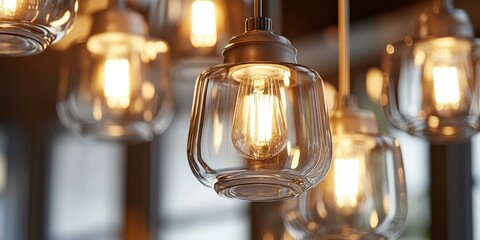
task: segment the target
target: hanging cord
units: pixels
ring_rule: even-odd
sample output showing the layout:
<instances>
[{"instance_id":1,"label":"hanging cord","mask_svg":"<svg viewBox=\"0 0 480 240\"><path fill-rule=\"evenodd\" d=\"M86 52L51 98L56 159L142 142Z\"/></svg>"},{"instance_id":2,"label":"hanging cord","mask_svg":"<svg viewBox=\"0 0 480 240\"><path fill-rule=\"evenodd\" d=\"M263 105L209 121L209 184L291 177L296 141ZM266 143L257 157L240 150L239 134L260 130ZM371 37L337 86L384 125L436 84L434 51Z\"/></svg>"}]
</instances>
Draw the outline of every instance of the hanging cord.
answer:
<instances>
[{"instance_id":1,"label":"hanging cord","mask_svg":"<svg viewBox=\"0 0 480 240\"><path fill-rule=\"evenodd\" d=\"M339 32L339 94L340 100L350 95L350 77L349 38L349 15L348 11L349 7L349 0L338 0L338 10Z\"/></svg>"},{"instance_id":2,"label":"hanging cord","mask_svg":"<svg viewBox=\"0 0 480 240\"><path fill-rule=\"evenodd\" d=\"M262 0L254 0L254 16L255 18L262 17Z\"/></svg>"}]
</instances>

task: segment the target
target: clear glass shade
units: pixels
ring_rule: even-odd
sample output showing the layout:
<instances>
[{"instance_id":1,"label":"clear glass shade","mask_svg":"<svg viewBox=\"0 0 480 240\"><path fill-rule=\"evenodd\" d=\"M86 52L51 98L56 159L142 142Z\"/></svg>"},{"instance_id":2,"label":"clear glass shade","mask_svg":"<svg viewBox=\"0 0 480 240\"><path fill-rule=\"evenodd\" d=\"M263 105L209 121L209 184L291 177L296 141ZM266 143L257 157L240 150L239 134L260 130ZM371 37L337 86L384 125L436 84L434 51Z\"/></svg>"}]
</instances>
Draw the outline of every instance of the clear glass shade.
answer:
<instances>
[{"instance_id":1,"label":"clear glass shade","mask_svg":"<svg viewBox=\"0 0 480 240\"><path fill-rule=\"evenodd\" d=\"M47 48L50 44L62 39L72 24L76 15L78 8L78 0L0 0L0 55L11 56L22 56L36 54L41 52Z\"/></svg>"},{"instance_id":2,"label":"clear glass shade","mask_svg":"<svg viewBox=\"0 0 480 240\"><path fill-rule=\"evenodd\" d=\"M316 72L299 65L283 63L258 62L253 64L223 64L206 70L197 80L188 141L188 158L192 171L202 183L214 189L221 196L257 201L265 201L293 197L309 189L323 179L330 165L331 157L331 140L327 113L324 97L323 82Z\"/></svg>"},{"instance_id":3,"label":"clear glass shade","mask_svg":"<svg viewBox=\"0 0 480 240\"><path fill-rule=\"evenodd\" d=\"M325 240L332 239L395 239L402 231L407 215L407 196L401 155L398 141L389 137L354 133L333 134L333 158L331 167L325 179L313 189L301 195L297 198L286 200L284 204L284 223L289 232L300 239L320 239Z\"/></svg>"},{"instance_id":4,"label":"clear glass shade","mask_svg":"<svg viewBox=\"0 0 480 240\"><path fill-rule=\"evenodd\" d=\"M407 36L404 41L387 46L385 55L384 68L386 74L381 101L386 118L397 128L410 134L426 138L433 142L442 142L460 140L469 137L478 132L480 112L479 100L478 49L476 42L467 39L448 37L414 41Z\"/></svg>"},{"instance_id":5,"label":"clear glass shade","mask_svg":"<svg viewBox=\"0 0 480 240\"><path fill-rule=\"evenodd\" d=\"M166 129L173 116L173 97L170 84L168 46L165 42L148 40L138 36L124 36L120 33L106 33L105 37L106 41L91 41L74 45L65 52L63 62L59 100L57 106L58 115L64 125L83 135L92 135L99 138L129 140L137 141L144 140L149 140ZM127 41L123 43L114 43L111 39Z\"/></svg>"}]
</instances>

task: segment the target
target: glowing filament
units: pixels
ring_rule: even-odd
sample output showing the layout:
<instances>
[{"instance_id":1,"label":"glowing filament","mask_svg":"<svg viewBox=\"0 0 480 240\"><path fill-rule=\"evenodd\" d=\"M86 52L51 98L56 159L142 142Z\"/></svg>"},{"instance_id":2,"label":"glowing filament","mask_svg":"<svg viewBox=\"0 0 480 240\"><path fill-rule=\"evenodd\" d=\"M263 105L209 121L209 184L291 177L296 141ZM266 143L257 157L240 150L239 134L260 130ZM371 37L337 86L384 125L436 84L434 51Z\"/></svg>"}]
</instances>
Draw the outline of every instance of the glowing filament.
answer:
<instances>
[{"instance_id":1,"label":"glowing filament","mask_svg":"<svg viewBox=\"0 0 480 240\"><path fill-rule=\"evenodd\" d=\"M211 47L215 45L217 41L216 17L215 10L215 4L210 0L195 0L192 4L192 20L190 38L191 43L195 47Z\"/></svg>"},{"instance_id":2,"label":"glowing filament","mask_svg":"<svg viewBox=\"0 0 480 240\"><path fill-rule=\"evenodd\" d=\"M460 86L458 76L457 67L445 67L433 67L433 79L434 93L434 97L436 104L436 109L440 111L449 109L458 110L460 102Z\"/></svg>"},{"instance_id":3,"label":"glowing filament","mask_svg":"<svg viewBox=\"0 0 480 240\"><path fill-rule=\"evenodd\" d=\"M284 78L284 75L288 73L285 69L270 65L253 65L233 71L232 76L240 82L240 86L237 98L234 115L232 131L232 140L235 146L244 156L255 159L263 159L271 157L277 154L286 146L287 140L287 130L283 102L281 90L282 88L281 82Z\"/></svg>"},{"instance_id":4,"label":"glowing filament","mask_svg":"<svg viewBox=\"0 0 480 240\"><path fill-rule=\"evenodd\" d=\"M346 159L339 158L334 160L334 188L336 203L337 206L341 208L348 207L356 207L358 203L357 200L357 196L359 192L360 162L358 158L354 158Z\"/></svg>"},{"instance_id":5,"label":"glowing filament","mask_svg":"<svg viewBox=\"0 0 480 240\"><path fill-rule=\"evenodd\" d=\"M17 8L17 0L0 0L0 9L3 14L8 15L12 15L16 12Z\"/></svg>"},{"instance_id":6,"label":"glowing filament","mask_svg":"<svg viewBox=\"0 0 480 240\"><path fill-rule=\"evenodd\" d=\"M269 145L274 136L273 132L274 130L275 112L274 114L275 108L279 103L278 98L269 94L264 94L267 79L262 76L254 76L252 81L253 85L253 94L246 96L244 106L244 116L249 123L248 128L243 130L250 136L251 143L254 147L259 148Z\"/></svg>"},{"instance_id":7,"label":"glowing filament","mask_svg":"<svg viewBox=\"0 0 480 240\"><path fill-rule=\"evenodd\" d=\"M108 59L105 61L104 80L104 96L105 96L107 105L111 108L121 108L126 109L130 104L130 64L128 60L124 59Z\"/></svg>"}]
</instances>

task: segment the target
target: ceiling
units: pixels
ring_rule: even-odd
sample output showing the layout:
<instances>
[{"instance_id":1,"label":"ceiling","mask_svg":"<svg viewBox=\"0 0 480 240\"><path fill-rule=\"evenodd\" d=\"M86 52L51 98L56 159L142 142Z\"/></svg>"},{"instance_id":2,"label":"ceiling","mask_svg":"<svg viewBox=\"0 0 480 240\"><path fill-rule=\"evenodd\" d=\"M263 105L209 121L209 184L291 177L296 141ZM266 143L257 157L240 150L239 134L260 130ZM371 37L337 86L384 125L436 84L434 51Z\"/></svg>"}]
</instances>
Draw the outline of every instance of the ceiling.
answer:
<instances>
[{"instance_id":1,"label":"ceiling","mask_svg":"<svg viewBox=\"0 0 480 240\"><path fill-rule=\"evenodd\" d=\"M59 67L62 56L56 49L52 48L41 54L35 56L19 58L0 58L0 72L2 72L0 92L0 119L9 119L16 118L28 121L38 115L46 114L55 119L55 105L57 92ZM283 5L282 18L283 27L282 34L291 39L297 47L302 49L302 54L306 53L305 49L297 45L296 39L312 39L307 47L307 51L316 46L321 48L322 42L318 42L314 36L322 32L330 26L337 25L337 2L332 0L326 1L310 0L264 0L264 5ZM354 33L354 24L402 9L406 9L413 4L426 3L426 0L394 0L390 1L378 0L364 0L360 1L351 1L351 11L352 31ZM82 13L93 11L105 5L107 0L83 0L79 2L90 2L90 8L81 8ZM137 7L148 13L149 0L128 0L135 4L140 3ZM472 21L480 23L480 15L470 12ZM469 4L478 1L464 0L460 0L456 2ZM335 44L326 48L336 49ZM337 61L332 58L327 61ZM366 21L368 26L371 22ZM78 22L80 26L81 17ZM377 27L373 24L371 28ZM476 9L466 9L472 11Z\"/></svg>"},{"instance_id":2,"label":"ceiling","mask_svg":"<svg viewBox=\"0 0 480 240\"><path fill-rule=\"evenodd\" d=\"M311 0L283 0L283 35L292 38L299 37L320 32L327 27L337 24L338 20L337 1L331 0L327 1ZM387 1L381 0L362 0L360 1L350 1L350 20L353 22L366 19L371 17L400 9L413 4L417 4L422 2L426 2L428 0L391 0ZM273 2L278 0L269 0Z\"/></svg>"}]
</instances>

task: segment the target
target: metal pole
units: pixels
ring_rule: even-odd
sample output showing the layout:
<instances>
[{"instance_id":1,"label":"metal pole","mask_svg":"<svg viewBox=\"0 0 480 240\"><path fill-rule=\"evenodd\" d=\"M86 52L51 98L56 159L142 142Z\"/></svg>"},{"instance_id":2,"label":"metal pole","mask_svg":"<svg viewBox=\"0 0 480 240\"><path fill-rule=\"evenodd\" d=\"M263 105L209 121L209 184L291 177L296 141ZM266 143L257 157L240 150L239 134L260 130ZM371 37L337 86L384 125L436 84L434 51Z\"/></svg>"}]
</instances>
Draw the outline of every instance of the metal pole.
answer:
<instances>
[{"instance_id":1,"label":"metal pole","mask_svg":"<svg viewBox=\"0 0 480 240\"><path fill-rule=\"evenodd\" d=\"M256 18L258 17L262 17L262 0L254 0L254 17Z\"/></svg>"},{"instance_id":2,"label":"metal pole","mask_svg":"<svg viewBox=\"0 0 480 240\"><path fill-rule=\"evenodd\" d=\"M473 240L473 219L472 215L473 205L472 199L473 181L471 170L472 165L471 150L471 141L462 143L445 145L431 145L430 150L430 185L431 233L432 239L439 240L457 240L455 239L469 240Z\"/></svg>"},{"instance_id":3,"label":"metal pole","mask_svg":"<svg viewBox=\"0 0 480 240\"><path fill-rule=\"evenodd\" d=\"M338 5L339 37L339 96L342 98L348 96L350 93L350 69L349 46L349 11L348 13L349 5L349 0L338 0Z\"/></svg>"}]
</instances>

